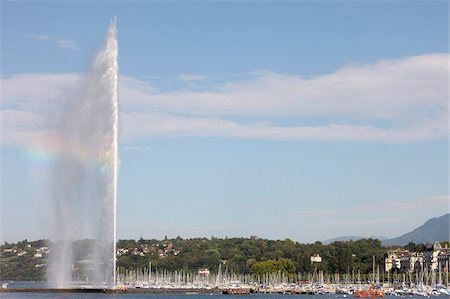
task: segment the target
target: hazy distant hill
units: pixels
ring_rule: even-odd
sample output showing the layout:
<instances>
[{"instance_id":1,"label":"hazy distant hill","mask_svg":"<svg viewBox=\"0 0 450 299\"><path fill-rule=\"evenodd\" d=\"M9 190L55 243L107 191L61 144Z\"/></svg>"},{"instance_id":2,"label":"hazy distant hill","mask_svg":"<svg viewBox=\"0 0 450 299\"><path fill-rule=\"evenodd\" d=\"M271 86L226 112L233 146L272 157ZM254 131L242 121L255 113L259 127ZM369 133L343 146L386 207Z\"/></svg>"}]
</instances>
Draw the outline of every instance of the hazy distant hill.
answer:
<instances>
[{"instance_id":1,"label":"hazy distant hill","mask_svg":"<svg viewBox=\"0 0 450 299\"><path fill-rule=\"evenodd\" d=\"M366 238L368 237L358 236L341 236L339 237L338 237L326 240L321 243L326 244L330 244L336 241L351 241L349 240L355 241ZM386 240L386 237L380 236L378 237L374 236L370 236L369 238L381 240L381 241Z\"/></svg>"},{"instance_id":2,"label":"hazy distant hill","mask_svg":"<svg viewBox=\"0 0 450 299\"><path fill-rule=\"evenodd\" d=\"M450 234L450 214L446 214L442 216L437 218L432 218L427 221L421 226L412 231L405 234L401 236L395 238L384 240L382 243L383 246L390 245L397 245L404 246L410 242L419 243L425 243L429 241L448 241Z\"/></svg>"},{"instance_id":3,"label":"hazy distant hill","mask_svg":"<svg viewBox=\"0 0 450 299\"><path fill-rule=\"evenodd\" d=\"M355 241L365 238L361 236L341 236L339 237L338 237L326 240L323 241L323 244L328 244L332 243L336 241L348 241L352 240Z\"/></svg>"}]
</instances>

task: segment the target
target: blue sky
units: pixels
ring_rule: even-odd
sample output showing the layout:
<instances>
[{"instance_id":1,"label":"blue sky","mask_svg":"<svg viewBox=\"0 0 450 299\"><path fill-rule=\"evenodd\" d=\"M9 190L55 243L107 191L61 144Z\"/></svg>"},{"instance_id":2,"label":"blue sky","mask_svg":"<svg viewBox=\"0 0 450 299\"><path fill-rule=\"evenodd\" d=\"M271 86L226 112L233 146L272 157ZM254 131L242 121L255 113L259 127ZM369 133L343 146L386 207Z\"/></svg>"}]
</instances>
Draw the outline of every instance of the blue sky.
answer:
<instances>
[{"instance_id":1,"label":"blue sky","mask_svg":"<svg viewBox=\"0 0 450 299\"><path fill-rule=\"evenodd\" d=\"M1 6L1 79L2 83L1 160L1 239L9 241L47 237L45 223L48 215L49 173L55 153L51 143L45 141L56 115L66 101L76 99L80 77L89 70L90 61L101 44L111 18L117 16L119 47L121 128L118 227L119 238L145 238L215 236L257 236L278 239L290 238L302 242L311 242L343 235L384 236L395 237L422 224L426 219L448 213L448 3L444 1L387 1L185 2L106 2L2 1Z\"/></svg>"}]
</instances>

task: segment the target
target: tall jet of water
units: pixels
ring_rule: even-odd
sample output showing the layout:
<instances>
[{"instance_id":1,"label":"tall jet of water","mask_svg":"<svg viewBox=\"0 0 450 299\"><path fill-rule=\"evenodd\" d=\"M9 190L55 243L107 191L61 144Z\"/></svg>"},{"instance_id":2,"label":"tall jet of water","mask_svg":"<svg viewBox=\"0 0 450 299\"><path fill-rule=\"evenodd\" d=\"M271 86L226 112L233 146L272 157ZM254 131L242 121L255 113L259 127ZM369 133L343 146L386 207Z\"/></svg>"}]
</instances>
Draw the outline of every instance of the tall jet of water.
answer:
<instances>
[{"instance_id":1,"label":"tall jet of water","mask_svg":"<svg viewBox=\"0 0 450 299\"><path fill-rule=\"evenodd\" d=\"M52 287L64 288L73 287L75 282L94 287L115 287L116 251L116 215L118 156L118 49L115 18L111 23L103 46L96 55L90 72L84 82L83 95L74 101L62 118L59 131L60 154L56 161L52 179L54 188L55 218L53 239L55 244L50 253L49 268L49 280Z\"/></svg>"}]
</instances>

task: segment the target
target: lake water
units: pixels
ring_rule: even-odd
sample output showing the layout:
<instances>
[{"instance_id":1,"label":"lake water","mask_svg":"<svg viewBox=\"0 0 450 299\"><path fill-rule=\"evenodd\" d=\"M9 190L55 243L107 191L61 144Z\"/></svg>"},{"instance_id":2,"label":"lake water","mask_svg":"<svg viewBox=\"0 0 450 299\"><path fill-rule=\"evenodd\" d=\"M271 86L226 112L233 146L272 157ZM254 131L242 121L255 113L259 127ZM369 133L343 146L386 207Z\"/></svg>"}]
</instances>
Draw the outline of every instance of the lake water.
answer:
<instances>
[{"instance_id":1,"label":"lake water","mask_svg":"<svg viewBox=\"0 0 450 299\"><path fill-rule=\"evenodd\" d=\"M34 298L41 299L83 299L98 298L121 299L198 299L285 299L289 298L296 299L334 299L338 298L343 299L351 299L356 298L351 295L344 296L344 295L329 294L321 295L293 295L271 294L261 294L239 295L206 294L90 294L68 293L0 293L0 298L21 299L30 299ZM432 297L432 298L441 299L450 298L447 296ZM414 296L410 298L425 298L423 297L418 297ZM386 296L385 298L390 298L390 296Z\"/></svg>"},{"instance_id":2,"label":"lake water","mask_svg":"<svg viewBox=\"0 0 450 299\"><path fill-rule=\"evenodd\" d=\"M0 293L0 299L6 298L15 299L69 299L83 299L98 298L121 299L203 299L285 299L289 298L294 299L351 299L356 298L351 295L334 294L314 295L294 295L272 294L260 294L238 295L208 294L157 294L153 293L133 294L109 294L93 293L89 294L75 293L44 293L36 292L24 293L18 292L16 293ZM45 288L45 282L10 282L7 288ZM449 296L438 296L436 297L430 297L437 299L449 299ZM413 296L408 296L405 298L422 299L425 297ZM394 299L395 297L388 296L384 297Z\"/></svg>"},{"instance_id":3,"label":"lake water","mask_svg":"<svg viewBox=\"0 0 450 299\"><path fill-rule=\"evenodd\" d=\"M55 294L45 293L0 293L0 298L23 299L39 298L58 299L81 299L98 298L121 299L197 299L284 299L288 298L297 299L327 299L344 298L343 295L328 294L324 295L296 295L266 294L235 295L209 294L75 294L59 293ZM355 298L348 294L347 298ZM449 298L447 297L432 297L435 298ZM420 299L424 297L416 297Z\"/></svg>"}]
</instances>

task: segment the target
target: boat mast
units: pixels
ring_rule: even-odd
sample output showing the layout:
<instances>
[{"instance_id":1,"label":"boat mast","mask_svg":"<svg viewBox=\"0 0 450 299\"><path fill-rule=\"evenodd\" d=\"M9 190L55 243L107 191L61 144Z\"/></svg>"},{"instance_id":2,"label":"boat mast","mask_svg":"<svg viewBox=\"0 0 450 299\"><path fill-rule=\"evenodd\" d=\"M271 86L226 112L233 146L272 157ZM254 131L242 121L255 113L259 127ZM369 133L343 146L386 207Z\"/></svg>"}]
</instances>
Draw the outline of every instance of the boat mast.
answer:
<instances>
[{"instance_id":1,"label":"boat mast","mask_svg":"<svg viewBox=\"0 0 450 299\"><path fill-rule=\"evenodd\" d=\"M390 271L387 271L387 286L389 289L390 285Z\"/></svg>"},{"instance_id":2,"label":"boat mast","mask_svg":"<svg viewBox=\"0 0 450 299\"><path fill-rule=\"evenodd\" d=\"M372 267L373 265L372 278L372 283L375 284L375 257L373 254L373 263Z\"/></svg>"},{"instance_id":3,"label":"boat mast","mask_svg":"<svg viewBox=\"0 0 450 299\"><path fill-rule=\"evenodd\" d=\"M448 289L449 285L449 262L447 259L447 266L446 270L447 268L446 282L446 286Z\"/></svg>"}]
</instances>

